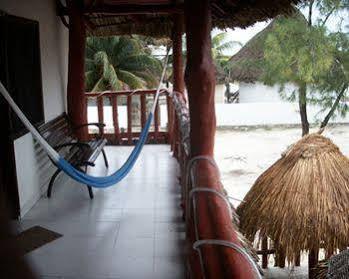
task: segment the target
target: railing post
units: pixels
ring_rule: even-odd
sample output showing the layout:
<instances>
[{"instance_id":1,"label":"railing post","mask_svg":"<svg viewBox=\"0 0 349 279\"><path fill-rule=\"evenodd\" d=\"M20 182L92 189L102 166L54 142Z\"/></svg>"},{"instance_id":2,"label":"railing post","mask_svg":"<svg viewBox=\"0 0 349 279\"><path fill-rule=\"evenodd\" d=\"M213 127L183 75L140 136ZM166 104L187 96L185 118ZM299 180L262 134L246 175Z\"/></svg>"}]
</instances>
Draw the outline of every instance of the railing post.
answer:
<instances>
[{"instance_id":1,"label":"railing post","mask_svg":"<svg viewBox=\"0 0 349 279\"><path fill-rule=\"evenodd\" d=\"M318 263L318 259L319 249L312 249L309 251L308 260L308 277L309 279L313 279L315 277L314 270L314 269Z\"/></svg>"},{"instance_id":2,"label":"railing post","mask_svg":"<svg viewBox=\"0 0 349 279\"><path fill-rule=\"evenodd\" d=\"M97 98L97 102L98 116L98 122L100 123L104 123L104 109L103 96L101 96ZM102 134L104 134L104 128L102 128Z\"/></svg>"},{"instance_id":3,"label":"railing post","mask_svg":"<svg viewBox=\"0 0 349 279\"><path fill-rule=\"evenodd\" d=\"M168 120L167 131L168 137L167 135L166 143L170 144L171 146L171 150L173 150L172 144L173 140L173 121L174 111L171 100L168 94L167 94L166 98L167 108L167 114Z\"/></svg>"},{"instance_id":4,"label":"railing post","mask_svg":"<svg viewBox=\"0 0 349 279\"><path fill-rule=\"evenodd\" d=\"M286 257L285 255L285 251L282 247L278 246L276 250L276 266L281 267L279 268L284 268L285 266Z\"/></svg>"},{"instance_id":5,"label":"railing post","mask_svg":"<svg viewBox=\"0 0 349 279\"><path fill-rule=\"evenodd\" d=\"M262 255L262 268L265 269L268 267L268 237L266 236L265 235L262 239L262 245L261 249L263 254Z\"/></svg>"},{"instance_id":6,"label":"railing post","mask_svg":"<svg viewBox=\"0 0 349 279\"><path fill-rule=\"evenodd\" d=\"M118 144L119 144L119 131L118 114L118 110L117 95L112 95L111 99L112 107L113 119L114 135L115 143Z\"/></svg>"},{"instance_id":7,"label":"railing post","mask_svg":"<svg viewBox=\"0 0 349 279\"><path fill-rule=\"evenodd\" d=\"M159 104L160 98L157 103L155 108L154 119L154 143L158 143L159 127Z\"/></svg>"},{"instance_id":8,"label":"railing post","mask_svg":"<svg viewBox=\"0 0 349 279\"><path fill-rule=\"evenodd\" d=\"M128 94L130 95L127 95L127 132L128 144L132 145L132 94Z\"/></svg>"},{"instance_id":9,"label":"railing post","mask_svg":"<svg viewBox=\"0 0 349 279\"><path fill-rule=\"evenodd\" d=\"M142 129L144 128L146 121L146 96L143 92L141 95L140 93L141 109L141 125Z\"/></svg>"}]
</instances>

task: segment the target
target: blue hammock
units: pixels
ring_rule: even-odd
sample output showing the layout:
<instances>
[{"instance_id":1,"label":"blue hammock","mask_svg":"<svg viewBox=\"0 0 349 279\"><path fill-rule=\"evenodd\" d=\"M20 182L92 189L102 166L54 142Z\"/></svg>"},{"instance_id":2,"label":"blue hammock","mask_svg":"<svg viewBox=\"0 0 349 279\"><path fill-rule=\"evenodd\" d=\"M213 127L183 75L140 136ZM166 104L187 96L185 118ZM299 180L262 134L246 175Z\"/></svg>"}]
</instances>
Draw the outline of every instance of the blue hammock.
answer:
<instances>
[{"instance_id":1,"label":"blue hammock","mask_svg":"<svg viewBox=\"0 0 349 279\"><path fill-rule=\"evenodd\" d=\"M123 179L131 170L135 163L138 157L141 152L142 148L146 141L150 126L154 115L150 113L147 121L140 135L139 141L137 143L132 152L126 161L119 170L112 174L108 176L104 177L95 177L84 173L74 168L72 165L62 158L55 164L63 171L75 180L81 183L97 188L106 188L111 186L117 183Z\"/></svg>"},{"instance_id":2,"label":"blue hammock","mask_svg":"<svg viewBox=\"0 0 349 279\"><path fill-rule=\"evenodd\" d=\"M56 152L39 133L19 108L3 85L0 80L0 92L27 129L31 132L33 136L39 143L59 169L60 169L76 181L89 186L97 188L104 188L112 186L121 181L131 170L140 154L145 143L146 142L149 131L160 93L161 85L165 75L168 58L168 53L167 53L163 70L159 84L155 96L153 106L143 129L140 135L139 141L138 141L130 155L126 161L119 170L108 176L104 177L95 177L87 174L76 169Z\"/></svg>"}]
</instances>

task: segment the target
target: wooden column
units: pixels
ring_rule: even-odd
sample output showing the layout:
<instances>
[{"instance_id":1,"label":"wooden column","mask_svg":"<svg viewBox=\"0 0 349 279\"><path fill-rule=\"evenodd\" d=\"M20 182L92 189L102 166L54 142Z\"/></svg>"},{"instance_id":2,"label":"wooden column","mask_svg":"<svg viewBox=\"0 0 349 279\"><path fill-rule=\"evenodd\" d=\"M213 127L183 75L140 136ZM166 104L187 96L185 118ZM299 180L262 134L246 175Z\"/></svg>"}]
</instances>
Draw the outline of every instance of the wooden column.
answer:
<instances>
[{"instance_id":1,"label":"wooden column","mask_svg":"<svg viewBox=\"0 0 349 279\"><path fill-rule=\"evenodd\" d=\"M193 0L185 2L185 20L187 44L187 65L185 77L189 100L190 120L191 129L190 133L191 157L202 155L213 157L214 139L216 126L214 97L215 91L215 71L211 53L211 17L210 0ZM220 278L251 279L256 277L251 265L246 258L232 248L215 245L204 244L200 247L201 255L201 262L198 252L192 249L192 243L198 239L216 239L228 241L237 245L241 245L232 224L231 215L226 205L225 201L215 195L202 192L194 197L196 202L195 210L197 222L193 223L193 208L190 213L186 207L187 237L189 251L188 260L190 264L190 278ZM205 187L221 192L222 188L219 178L219 171L207 161L199 161L193 166L192 177L192 187L198 188Z\"/></svg>"},{"instance_id":2,"label":"wooden column","mask_svg":"<svg viewBox=\"0 0 349 279\"><path fill-rule=\"evenodd\" d=\"M182 45L183 21L183 15L175 15L173 19L173 32L172 36L173 46L173 78L174 82L173 87L173 91L181 93L184 99L184 95L185 87L183 65ZM173 155L177 158L179 153L179 148L180 136L178 128L178 120L175 113L173 106L171 108L172 112L171 121L172 119L170 134L172 137L172 142L171 146L173 151Z\"/></svg>"},{"instance_id":3,"label":"wooden column","mask_svg":"<svg viewBox=\"0 0 349 279\"><path fill-rule=\"evenodd\" d=\"M206 155L213 156L215 129L216 131L216 123L214 97L215 91L215 70L211 53L211 36L210 38L212 24L211 19L210 0L194 0L185 2L185 14L187 41L187 62L185 79L188 92L191 127L190 135L191 149L191 156Z\"/></svg>"},{"instance_id":4,"label":"wooden column","mask_svg":"<svg viewBox=\"0 0 349 279\"><path fill-rule=\"evenodd\" d=\"M74 125L79 125L87 122L87 104L85 96L85 54L86 30L82 12L83 1L79 0L74 1L67 1L67 5L69 13L69 40L68 73L67 100L68 114ZM83 129L80 129L77 135L80 139L86 140L88 135L87 127Z\"/></svg>"}]
</instances>

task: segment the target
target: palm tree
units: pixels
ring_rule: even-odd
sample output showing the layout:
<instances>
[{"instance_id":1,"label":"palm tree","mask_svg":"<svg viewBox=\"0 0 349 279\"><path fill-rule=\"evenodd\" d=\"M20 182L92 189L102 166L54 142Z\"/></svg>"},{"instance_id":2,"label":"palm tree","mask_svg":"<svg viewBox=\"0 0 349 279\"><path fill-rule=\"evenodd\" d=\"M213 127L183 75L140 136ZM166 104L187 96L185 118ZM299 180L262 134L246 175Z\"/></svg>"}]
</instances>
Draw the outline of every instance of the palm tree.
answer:
<instances>
[{"instance_id":1,"label":"palm tree","mask_svg":"<svg viewBox=\"0 0 349 279\"><path fill-rule=\"evenodd\" d=\"M241 42L235 41L228 41L228 35L226 32L222 32L212 37L212 56L215 64L224 67L226 66L226 62L230 59L231 56L226 54L227 51L231 51L235 46L242 46Z\"/></svg>"},{"instance_id":2,"label":"palm tree","mask_svg":"<svg viewBox=\"0 0 349 279\"><path fill-rule=\"evenodd\" d=\"M229 97L230 91L230 69L228 63L231 56L226 54L226 52L232 50L236 46L242 46L241 42L235 41L228 41L228 37L226 32L222 32L212 37L212 55L216 70L216 77L219 82L223 82L226 86L226 90L225 95Z\"/></svg>"},{"instance_id":3,"label":"palm tree","mask_svg":"<svg viewBox=\"0 0 349 279\"><path fill-rule=\"evenodd\" d=\"M161 62L151 55L150 51L143 46L138 39L127 36L114 36L110 37L88 37L86 45L86 64L85 69L86 91L91 92L99 92L109 90L118 90L137 89L152 88L156 87L161 70Z\"/></svg>"},{"instance_id":4,"label":"palm tree","mask_svg":"<svg viewBox=\"0 0 349 279\"><path fill-rule=\"evenodd\" d=\"M234 41L228 40L228 35L226 32L222 32L212 37L211 42L211 47L213 62L215 66L216 70L216 77L219 82L224 82L226 86L229 91L230 74L230 70L228 62L231 57L232 56L225 53L230 51L237 46L241 47L242 43L238 41ZM167 81L173 79L173 74L172 63L173 59L171 54L169 57L169 61L167 77ZM185 42L182 47L183 57L185 63L186 61L187 54ZM165 40L161 41L157 41L159 45L166 46L166 48L169 48L169 42ZM185 36L183 36L183 40L185 41Z\"/></svg>"}]
</instances>

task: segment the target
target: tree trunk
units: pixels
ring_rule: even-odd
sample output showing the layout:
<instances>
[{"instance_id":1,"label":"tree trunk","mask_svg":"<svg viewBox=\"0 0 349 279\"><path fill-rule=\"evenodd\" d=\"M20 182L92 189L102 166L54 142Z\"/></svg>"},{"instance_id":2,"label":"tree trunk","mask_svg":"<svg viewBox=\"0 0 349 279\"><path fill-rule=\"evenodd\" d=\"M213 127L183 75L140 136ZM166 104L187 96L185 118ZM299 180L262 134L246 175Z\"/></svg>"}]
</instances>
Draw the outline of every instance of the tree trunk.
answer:
<instances>
[{"instance_id":1,"label":"tree trunk","mask_svg":"<svg viewBox=\"0 0 349 279\"><path fill-rule=\"evenodd\" d=\"M299 107L301 120L302 128L302 136L309 134L309 124L307 116L307 109L306 90L306 85L303 85L299 87Z\"/></svg>"},{"instance_id":2,"label":"tree trunk","mask_svg":"<svg viewBox=\"0 0 349 279\"><path fill-rule=\"evenodd\" d=\"M326 116L325 117L320 126L320 129L324 129L327 125L330 119L334 113L336 109L337 108L341 98L342 98L347 88L347 85L344 85L342 89L338 95L330 110Z\"/></svg>"}]
</instances>

